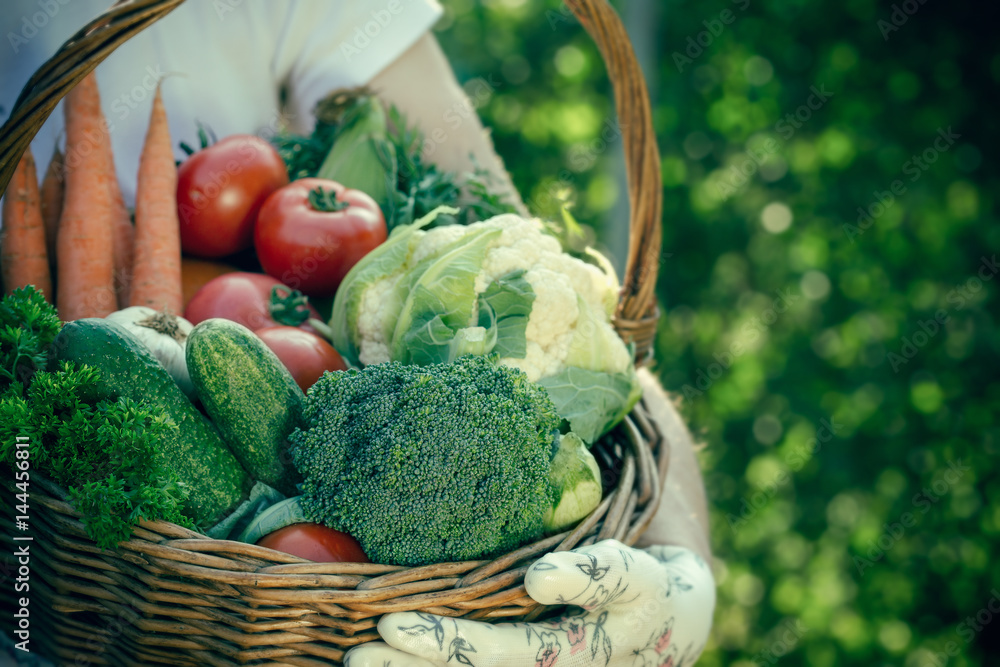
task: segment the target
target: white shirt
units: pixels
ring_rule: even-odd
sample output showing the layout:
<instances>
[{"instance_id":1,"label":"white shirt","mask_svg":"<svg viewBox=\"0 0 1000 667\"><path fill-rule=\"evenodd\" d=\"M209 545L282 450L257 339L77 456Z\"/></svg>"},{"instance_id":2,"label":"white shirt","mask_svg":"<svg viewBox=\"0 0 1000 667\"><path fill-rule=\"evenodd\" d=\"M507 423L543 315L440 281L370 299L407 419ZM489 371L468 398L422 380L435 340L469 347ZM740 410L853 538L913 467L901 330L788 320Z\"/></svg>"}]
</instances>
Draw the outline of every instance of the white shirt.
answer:
<instances>
[{"instance_id":1,"label":"white shirt","mask_svg":"<svg viewBox=\"0 0 1000 667\"><path fill-rule=\"evenodd\" d=\"M435 0L189 0L120 47L96 68L103 107L109 126L118 177L127 205L134 205L136 175L156 85L160 80L177 159L185 157L177 147L180 140L198 148L197 122L201 122L220 138L234 133L253 133L270 138L281 126L302 133L312 129L314 103L334 89L366 84L431 28L443 11ZM0 121L6 119L24 83L63 42L111 4L111 0L4 0L0 15L0 33L6 43L0 46ZM32 149L42 176L65 123L61 102L33 141Z\"/></svg>"}]
</instances>

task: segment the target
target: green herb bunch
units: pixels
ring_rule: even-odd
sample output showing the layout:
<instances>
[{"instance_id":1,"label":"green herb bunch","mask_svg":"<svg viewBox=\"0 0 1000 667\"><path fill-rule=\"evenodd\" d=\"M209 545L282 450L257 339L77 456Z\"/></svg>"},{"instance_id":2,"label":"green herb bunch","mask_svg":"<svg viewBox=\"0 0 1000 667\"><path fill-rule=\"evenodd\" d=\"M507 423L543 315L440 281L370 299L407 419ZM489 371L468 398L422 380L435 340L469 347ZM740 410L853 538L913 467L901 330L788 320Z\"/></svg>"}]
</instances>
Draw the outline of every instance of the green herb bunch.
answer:
<instances>
[{"instance_id":1,"label":"green herb bunch","mask_svg":"<svg viewBox=\"0 0 1000 667\"><path fill-rule=\"evenodd\" d=\"M97 395L99 371L88 366L78 367L68 364L46 371L51 344L63 326L55 309L33 285L17 289L0 301L0 463L14 470L17 436L28 437L29 475L40 473L69 491L69 498L80 513L87 532L103 548L110 548L129 537L133 525L144 519L191 525L181 512L188 493L178 478L157 466L155 452L158 440L178 428L160 409L127 399Z\"/></svg>"},{"instance_id":2,"label":"green herb bunch","mask_svg":"<svg viewBox=\"0 0 1000 667\"><path fill-rule=\"evenodd\" d=\"M451 224L469 224L501 214L516 212L514 206L490 188L490 174L484 169L476 169L470 173L460 174L443 170L423 156L424 135L415 127L408 125L405 115L393 106L389 111L387 139L394 148L398 166L395 192L392 201L391 220L387 220L389 228L404 224L409 224L441 206L458 206L462 211L454 216L445 214L438 217L432 226Z\"/></svg>"},{"instance_id":3,"label":"green herb bunch","mask_svg":"<svg viewBox=\"0 0 1000 667\"><path fill-rule=\"evenodd\" d=\"M383 210L389 230L401 225L409 224L441 206L460 207L460 213L440 215L431 226L454 224L468 224L504 213L516 212L514 206L492 190L489 173L484 168L461 174L442 170L423 155L425 139L421 131L408 123L406 116L395 107L390 107L387 113L366 88L335 92L319 102L315 111L316 124L310 136L281 133L271 140L285 162L291 180L308 177L330 178L351 188L360 189L373 197Z\"/></svg>"},{"instance_id":4,"label":"green herb bunch","mask_svg":"<svg viewBox=\"0 0 1000 667\"><path fill-rule=\"evenodd\" d=\"M0 302L0 392L15 382L25 385L30 381L33 374L46 366L48 349L62 325L54 308L34 286L29 285L15 290Z\"/></svg>"},{"instance_id":5,"label":"green herb bunch","mask_svg":"<svg viewBox=\"0 0 1000 667\"><path fill-rule=\"evenodd\" d=\"M99 373L96 369L65 364L57 370L37 372L27 390L18 384L10 385L0 399L0 460L11 468L15 463L15 436L28 436L30 469L40 471L53 481L69 491L69 498L80 513L88 534L101 548L110 548L129 537L132 526L142 520L163 520L185 525L191 524L180 512L188 493L175 476L161 469L154 454L157 441L178 427L160 412L126 398L111 400L97 398L96 389Z\"/></svg>"}]
</instances>

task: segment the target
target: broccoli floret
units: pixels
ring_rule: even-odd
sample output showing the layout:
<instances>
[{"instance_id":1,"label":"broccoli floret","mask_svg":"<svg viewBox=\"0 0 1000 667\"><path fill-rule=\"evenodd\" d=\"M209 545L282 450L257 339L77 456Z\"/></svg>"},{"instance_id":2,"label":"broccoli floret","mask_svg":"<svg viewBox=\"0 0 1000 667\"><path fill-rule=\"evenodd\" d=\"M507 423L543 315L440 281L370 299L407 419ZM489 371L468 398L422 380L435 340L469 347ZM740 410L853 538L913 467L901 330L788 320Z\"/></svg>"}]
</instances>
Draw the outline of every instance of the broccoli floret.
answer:
<instances>
[{"instance_id":1,"label":"broccoli floret","mask_svg":"<svg viewBox=\"0 0 1000 667\"><path fill-rule=\"evenodd\" d=\"M521 371L500 365L494 357L466 356L449 365L409 366L394 362L372 365L363 369L325 374L308 392L304 427L290 435L292 460L304 477L302 504L307 518L353 535L374 562L412 566L437 562L485 558L507 551L542 536L544 514L552 506L553 492L549 482L550 459L561 421L548 395Z\"/></svg>"}]
</instances>

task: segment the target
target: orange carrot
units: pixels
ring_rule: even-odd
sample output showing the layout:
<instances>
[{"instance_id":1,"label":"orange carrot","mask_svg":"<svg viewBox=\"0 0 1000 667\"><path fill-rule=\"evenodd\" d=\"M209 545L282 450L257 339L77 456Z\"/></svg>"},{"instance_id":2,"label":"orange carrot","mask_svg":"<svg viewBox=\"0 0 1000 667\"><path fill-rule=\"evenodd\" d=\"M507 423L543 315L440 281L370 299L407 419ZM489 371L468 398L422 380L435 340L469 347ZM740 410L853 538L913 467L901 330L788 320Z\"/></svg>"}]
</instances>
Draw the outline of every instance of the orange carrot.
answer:
<instances>
[{"instance_id":1,"label":"orange carrot","mask_svg":"<svg viewBox=\"0 0 1000 667\"><path fill-rule=\"evenodd\" d=\"M137 181L134 262L133 279L129 303L133 306L146 306L179 314L183 308L181 273L181 249L176 199L177 177L168 124L159 85L154 98L151 117L141 157Z\"/></svg>"},{"instance_id":2,"label":"orange carrot","mask_svg":"<svg viewBox=\"0 0 1000 667\"><path fill-rule=\"evenodd\" d=\"M59 219L62 209L64 194L64 157L57 144L54 148L53 154L42 181L40 190L41 204L41 212L45 228L46 245L50 265L54 270L56 262L56 243Z\"/></svg>"},{"instance_id":3,"label":"orange carrot","mask_svg":"<svg viewBox=\"0 0 1000 667\"><path fill-rule=\"evenodd\" d=\"M8 293L14 289L32 284L50 300L52 299L52 288L49 265L45 242L45 230L42 218L35 162L29 147L18 164L4 198L2 213L2 250L0 254L4 286Z\"/></svg>"},{"instance_id":4,"label":"orange carrot","mask_svg":"<svg viewBox=\"0 0 1000 667\"><path fill-rule=\"evenodd\" d=\"M69 92L64 103L66 121L65 196L57 240L58 276L57 305L60 318L67 321L88 317L103 317L116 310L113 256L113 204L110 181L116 178L114 172L107 169L101 156L109 139L108 132L100 104L100 97L95 75L91 72Z\"/></svg>"},{"instance_id":5,"label":"orange carrot","mask_svg":"<svg viewBox=\"0 0 1000 667\"><path fill-rule=\"evenodd\" d=\"M114 280L118 306L122 308L127 307L133 270L134 227L131 221L131 217L125 205L117 180L110 143L108 142L104 158L113 177L110 182L110 186L113 209L113 246Z\"/></svg>"}]
</instances>

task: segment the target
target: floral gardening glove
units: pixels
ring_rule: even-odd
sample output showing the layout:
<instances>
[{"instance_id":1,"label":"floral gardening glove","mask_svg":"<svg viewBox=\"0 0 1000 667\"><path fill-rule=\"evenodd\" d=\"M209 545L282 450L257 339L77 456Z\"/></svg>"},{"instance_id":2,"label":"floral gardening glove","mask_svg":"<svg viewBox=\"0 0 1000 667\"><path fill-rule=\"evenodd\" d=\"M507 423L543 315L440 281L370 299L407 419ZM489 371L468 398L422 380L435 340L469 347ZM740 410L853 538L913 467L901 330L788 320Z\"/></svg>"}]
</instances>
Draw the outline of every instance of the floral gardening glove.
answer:
<instances>
[{"instance_id":1,"label":"floral gardening glove","mask_svg":"<svg viewBox=\"0 0 1000 667\"><path fill-rule=\"evenodd\" d=\"M386 643L374 642L353 649L344 657L347 667L435 667L459 663L476 667L581 667L588 664L609 667L678 667L692 665L701 653L709 634L715 601L715 584L708 565L691 550L672 546L657 546L642 550L630 548L612 539L588 547L544 556L529 569L524 580L527 592L534 600L547 605L566 604L583 607L562 618L547 622L494 624L442 617L419 612L392 613L383 617L377 627Z\"/></svg>"}]
</instances>

